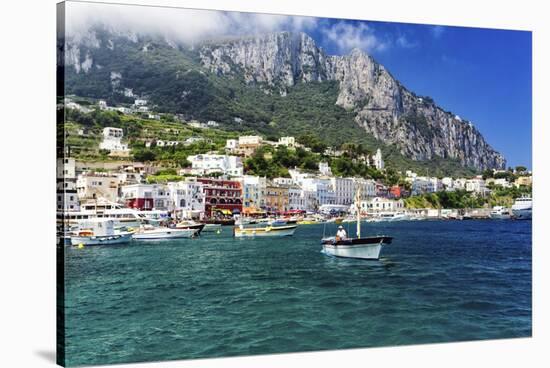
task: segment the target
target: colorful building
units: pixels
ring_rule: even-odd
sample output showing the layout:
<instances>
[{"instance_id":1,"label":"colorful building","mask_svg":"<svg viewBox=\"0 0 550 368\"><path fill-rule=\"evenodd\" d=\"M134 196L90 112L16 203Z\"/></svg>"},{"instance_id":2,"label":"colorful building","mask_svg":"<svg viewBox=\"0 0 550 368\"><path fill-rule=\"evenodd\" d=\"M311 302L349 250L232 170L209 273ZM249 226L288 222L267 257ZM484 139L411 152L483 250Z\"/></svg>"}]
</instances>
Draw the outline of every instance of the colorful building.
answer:
<instances>
[{"instance_id":1,"label":"colorful building","mask_svg":"<svg viewBox=\"0 0 550 368\"><path fill-rule=\"evenodd\" d=\"M266 189L265 201L266 205L266 210L271 213L276 213L285 212L289 210L289 186L280 186L273 183L268 183Z\"/></svg>"},{"instance_id":2,"label":"colorful building","mask_svg":"<svg viewBox=\"0 0 550 368\"><path fill-rule=\"evenodd\" d=\"M214 216L216 209L227 215L235 213L241 213L243 209L242 192L242 186L239 181L209 178L198 178L197 181L203 184L206 216L210 217Z\"/></svg>"}]
</instances>

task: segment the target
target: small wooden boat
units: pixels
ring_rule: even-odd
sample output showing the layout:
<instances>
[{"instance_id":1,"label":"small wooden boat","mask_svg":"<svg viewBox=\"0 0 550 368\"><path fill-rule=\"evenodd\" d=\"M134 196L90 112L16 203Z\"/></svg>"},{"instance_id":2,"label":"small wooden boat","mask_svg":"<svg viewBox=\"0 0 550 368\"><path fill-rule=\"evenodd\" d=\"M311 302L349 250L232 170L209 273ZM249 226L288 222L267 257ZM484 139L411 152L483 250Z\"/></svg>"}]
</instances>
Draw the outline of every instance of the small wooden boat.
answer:
<instances>
[{"instance_id":1,"label":"small wooden boat","mask_svg":"<svg viewBox=\"0 0 550 368\"><path fill-rule=\"evenodd\" d=\"M356 191L355 201L356 205L356 224L357 222L356 238L343 238L335 237L323 238L321 241L324 253L331 256L348 258L369 259L375 260L379 259L381 250L384 245L391 244L393 238L391 237L383 235L379 236L361 237L361 219L359 203L360 203L360 187Z\"/></svg>"},{"instance_id":2,"label":"small wooden boat","mask_svg":"<svg viewBox=\"0 0 550 368\"><path fill-rule=\"evenodd\" d=\"M234 237L275 237L292 236L297 228L297 225L290 225L286 226L279 226L275 227L271 226L259 227L253 227L247 228L242 226L234 227Z\"/></svg>"},{"instance_id":3,"label":"small wooden boat","mask_svg":"<svg viewBox=\"0 0 550 368\"><path fill-rule=\"evenodd\" d=\"M372 237L337 239L334 237L322 239L323 250L326 254L338 257L368 259L379 259L380 253L383 245L391 244L392 240L392 237L384 236L372 236Z\"/></svg>"}]
</instances>

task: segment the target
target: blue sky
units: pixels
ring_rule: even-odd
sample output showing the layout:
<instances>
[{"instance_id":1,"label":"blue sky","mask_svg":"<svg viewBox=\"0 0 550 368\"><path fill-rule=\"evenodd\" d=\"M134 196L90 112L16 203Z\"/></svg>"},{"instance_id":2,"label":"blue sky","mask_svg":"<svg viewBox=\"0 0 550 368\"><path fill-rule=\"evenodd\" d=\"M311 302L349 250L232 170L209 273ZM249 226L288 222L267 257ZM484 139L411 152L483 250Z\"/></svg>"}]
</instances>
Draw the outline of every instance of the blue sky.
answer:
<instances>
[{"instance_id":1,"label":"blue sky","mask_svg":"<svg viewBox=\"0 0 550 368\"><path fill-rule=\"evenodd\" d=\"M356 47L371 55L388 69L402 84L415 93L432 97L441 107L473 122L491 146L505 156L509 166L524 165L531 168L532 139L531 50L531 32L379 22L360 21L263 14L150 7L128 6L113 4L83 3L68 3L67 18L67 31L77 33L94 22L103 21L119 28L142 32L164 34L168 39L189 42L222 36L265 33L284 30L306 32L329 54L345 54Z\"/></svg>"},{"instance_id":2,"label":"blue sky","mask_svg":"<svg viewBox=\"0 0 550 368\"><path fill-rule=\"evenodd\" d=\"M372 55L409 89L420 95L430 96L443 108L473 122L491 146L506 157L509 166L523 165L532 168L532 65L531 32L518 31L376 22L330 20L324 19L317 22L317 28L306 31L330 54L345 54L355 46Z\"/></svg>"}]
</instances>

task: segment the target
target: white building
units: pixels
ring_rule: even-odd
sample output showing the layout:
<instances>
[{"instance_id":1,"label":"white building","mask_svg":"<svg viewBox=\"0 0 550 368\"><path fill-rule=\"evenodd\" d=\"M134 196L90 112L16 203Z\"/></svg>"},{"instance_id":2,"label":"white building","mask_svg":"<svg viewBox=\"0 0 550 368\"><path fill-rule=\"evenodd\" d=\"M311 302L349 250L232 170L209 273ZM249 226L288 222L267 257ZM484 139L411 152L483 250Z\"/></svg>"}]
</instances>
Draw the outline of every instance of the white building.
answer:
<instances>
[{"instance_id":1,"label":"white building","mask_svg":"<svg viewBox=\"0 0 550 368\"><path fill-rule=\"evenodd\" d=\"M475 178L471 179L468 179L465 184L465 187L466 191L470 192L479 193L483 193L486 191L485 180L484 180L480 178Z\"/></svg>"},{"instance_id":2,"label":"white building","mask_svg":"<svg viewBox=\"0 0 550 368\"><path fill-rule=\"evenodd\" d=\"M329 179L331 184L331 188L334 193L335 204L340 205L350 205L353 203L355 190L355 183L353 178L347 178L333 177Z\"/></svg>"},{"instance_id":3,"label":"white building","mask_svg":"<svg viewBox=\"0 0 550 368\"><path fill-rule=\"evenodd\" d=\"M142 106L146 106L148 102L146 99L135 99L134 104L137 107Z\"/></svg>"},{"instance_id":4,"label":"white building","mask_svg":"<svg viewBox=\"0 0 550 368\"><path fill-rule=\"evenodd\" d=\"M240 136L238 140L238 145L241 146L251 146L249 145L256 146L261 145L263 141L262 137L258 136Z\"/></svg>"},{"instance_id":5,"label":"white building","mask_svg":"<svg viewBox=\"0 0 550 368\"><path fill-rule=\"evenodd\" d=\"M288 189L289 201L288 206L289 210L301 210L306 211L307 209L306 202L306 198L303 190L299 186L295 185L290 185Z\"/></svg>"},{"instance_id":6,"label":"white building","mask_svg":"<svg viewBox=\"0 0 550 368\"><path fill-rule=\"evenodd\" d=\"M57 210L65 212L70 211L77 211L80 209L76 186L75 158L61 158L57 160L57 185L56 189L57 195Z\"/></svg>"},{"instance_id":7,"label":"white building","mask_svg":"<svg viewBox=\"0 0 550 368\"><path fill-rule=\"evenodd\" d=\"M377 149L376 154L372 156L373 162L373 163L376 169L380 170L384 169L384 162L382 156L381 150L379 149Z\"/></svg>"},{"instance_id":8,"label":"white building","mask_svg":"<svg viewBox=\"0 0 550 368\"><path fill-rule=\"evenodd\" d=\"M167 184L170 202L169 205L169 210L178 212L178 217L187 218L199 218L203 216L205 211L205 196L202 183L195 180L185 180L187 181L171 182Z\"/></svg>"},{"instance_id":9,"label":"white building","mask_svg":"<svg viewBox=\"0 0 550 368\"><path fill-rule=\"evenodd\" d=\"M126 185L121 187L121 197L125 202L126 206L133 208L136 208L144 210L173 210L173 206L171 206L170 194L166 185L162 184L134 184L132 185Z\"/></svg>"},{"instance_id":10,"label":"white building","mask_svg":"<svg viewBox=\"0 0 550 368\"><path fill-rule=\"evenodd\" d=\"M189 137L184 141L184 145L190 145L199 142L204 141L204 138L200 137Z\"/></svg>"},{"instance_id":11,"label":"white building","mask_svg":"<svg viewBox=\"0 0 550 368\"><path fill-rule=\"evenodd\" d=\"M273 181L276 185L283 186L289 186L293 184L294 184L293 179L291 178L277 177L279 178L274 178Z\"/></svg>"},{"instance_id":12,"label":"white building","mask_svg":"<svg viewBox=\"0 0 550 368\"><path fill-rule=\"evenodd\" d=\"M109 127L103 128L103 139L100 145L100 149L104 149L109 150L113 154L125 154L129 153L129 150L127 144L123 144L121 141L123 137L123 130L119 128Z\"/></svg>"},{"instance_id":13,"label":"white building","mask_svg":"<svg viewBox=\"0 0 550 368\"><path fill-rule=\"evenodd\" d=\"M107 104L105 100L99 100L98 103L98 107L101 109L99 110L103 110L107 109Z\"/></svg>"},{"instance_id":14,"label":"white building","mask_svg":"<svg viewBox=\"0 0 550 368\"><path fill-rule=\"evenodd\" d=\"M306 199L306 210L311 211L317 210L320 206L328 204L335 204L335 194L332 188L330 179L308 178L303 179L301 187L304 192L304 196Z\"/></svg>"},{"instance_id":15,"label":"white building","mask_svg":"<svg viewBox=\"0 0 550 368\"><path fill-rule=\"evenodd\" d=\"M319 171L321 174L322 175L327 176L331 176L332 174L331 169L327 162L319 162Z\"/></svg>"},{"instance_id":16,"label":"white building","mask_svg":"<svg viewBox=\"0 0 550 368\"><path fill-rule=\"evenodd\" d=\"M441 181L442 185L446 188L452 188L453 186L453 179L450 177L445 177L441 179Z\"/></svg>"},{"instance_id":17,"label":"white building","mask_svg":"<svg viewBox=\"0 0 550 368\"><path fill-rule=\"evenodd\" d=\"M372 179L357 178L353 178L355 188L359 187L361 191L361 198L375 197L376 195L377 188L376 187L376 182Z\"/></svg>"},{"instance_id":18,"label":"white building","mask_svg":"<svg viewBox=\"0 0 550 368\"><path fill-rule=\"evenodd\" d=\"M218 122L211 120L206 123L207 126L212 128L219 127L220 124Z\"/></svg>"},{"instance_id":19,"label":"white building","mask_svg":"<svg viewBox=\"0 0 550 368\"><path fill-rule=\"evenodd\" d=\"M156 146L159 147L167 147L176 146L180 144L180 142L178 141L171 141L157 140L156 142Z\"/></svg>"},{"instance_id":20,"label":"white building","mask_svg":"<svg viewBox=\"0 0 550 368\"><path fill-rule=\"evenodd\" d=\"M463 178L458 178L453 181L453 188L456 190L463 190L467 187L466 186L467 179Z\"/></svg>"},{"instance_id":21,"label":"white building","mask_svg":"<svg viewBox=\"0 0 550 368\"><path fill-rule=\"evenodd\" d=\"M499 178L495 179L493 178L489 178L485 181L486 183L486 185L490 183L491 183L496 186L500 186L504 188L510 188L512 187L512 183L511 183L505 178Z\"/></svg>"},{"instance_id":22,"label":"white building","mask_svg":"<svg viewBox=\"0 0 550 368\"><path fill-rule=\"evenodd\" d=\"M76 183L77 195L80 200L85 199L93 199L104 198L110 201L115 202L118 196L119 178L114 175L97 173L79 174Z\"/></svg>"},{"instance_id":23,"label":"white building","mask_svg":"<svg viewBox=\"0 0 550 368\"><path fill-rule=\"evenodd\" d=\"M226 139L226 144L225 148L228 150L232 151L237 149L238 147L238 140L234 139L228 139L227 141Z\"/></svg>"},{"instance_id":24,"label":"white building","mask_svg":"<svg viewBox=\"0 0 550 368\"><path fill-rule=\"evenodd\" d=\"M415 177L412 182L412 194L415 195L426 193L433 193L442 190L443 186L442 181L435 177Z\"/></svg>"},{"instance_id":25,"label":"white building","mask_svg":"<svg viewBox=\"0 0 550 368\"><path fill-rule=\"evenodd\" d=\"M199 155L189 156L187 160L191 162L193 171L198 175L202 175L217 172L232 176L243 176L243 166L241 157L228 155L206 154L201 154Z\"/></svg>"},{"instance_id":26,"label":"white building","mask_svg":"<svg viewBox=\"0 0 550 368\"><path fill-rule=\"evenodd\" d=\"M362 213L385 212L389 212L400 211L404 209L404 203L402 199L397 200L380 197L376 197L374 198L368 199L360 202L360 208Z\"/></svg>"},{"instance_id":27,"label":"white building","mask_svg":"<svg viewBox=\"0 0 550 368\"><path fill-rule=\"evenodd\" d=\"M295 138L296 137L290 136L286 137L282 137L278 139L277 145L281 145L285 146L289 148L294 148L296 147L296 143Z\"/></svg>"}]
</instances>

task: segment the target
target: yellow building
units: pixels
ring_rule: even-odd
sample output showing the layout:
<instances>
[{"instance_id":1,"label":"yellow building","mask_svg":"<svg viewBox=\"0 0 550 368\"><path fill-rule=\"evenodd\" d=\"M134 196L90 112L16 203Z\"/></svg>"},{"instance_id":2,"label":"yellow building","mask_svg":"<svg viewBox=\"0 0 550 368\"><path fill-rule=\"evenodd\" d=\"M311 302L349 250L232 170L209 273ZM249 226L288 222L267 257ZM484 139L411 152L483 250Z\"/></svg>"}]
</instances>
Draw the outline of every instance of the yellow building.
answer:
<instances>
[{"instance_id":1,"label":"yellow building","mask_svg":"<svg viewBox=\"0 0 550 368\"><path fill-rule=\"evenodd\" d=\"M515 185L516 187L523 186L531 186L532 184L532 176L519 176L515 181Z\"/></svg>"},{"instance_id":2,"label":"yellow building","mask_svg":"<svg viewBox=\"0 0 550 368\"><path fill-rule=\"evenodd\" d=\"M265 200L266 208L268 212L283 212L289 210L289 188L286 186L281 186L269 183L266 188Z\"/></svg>"}]
</instances>

